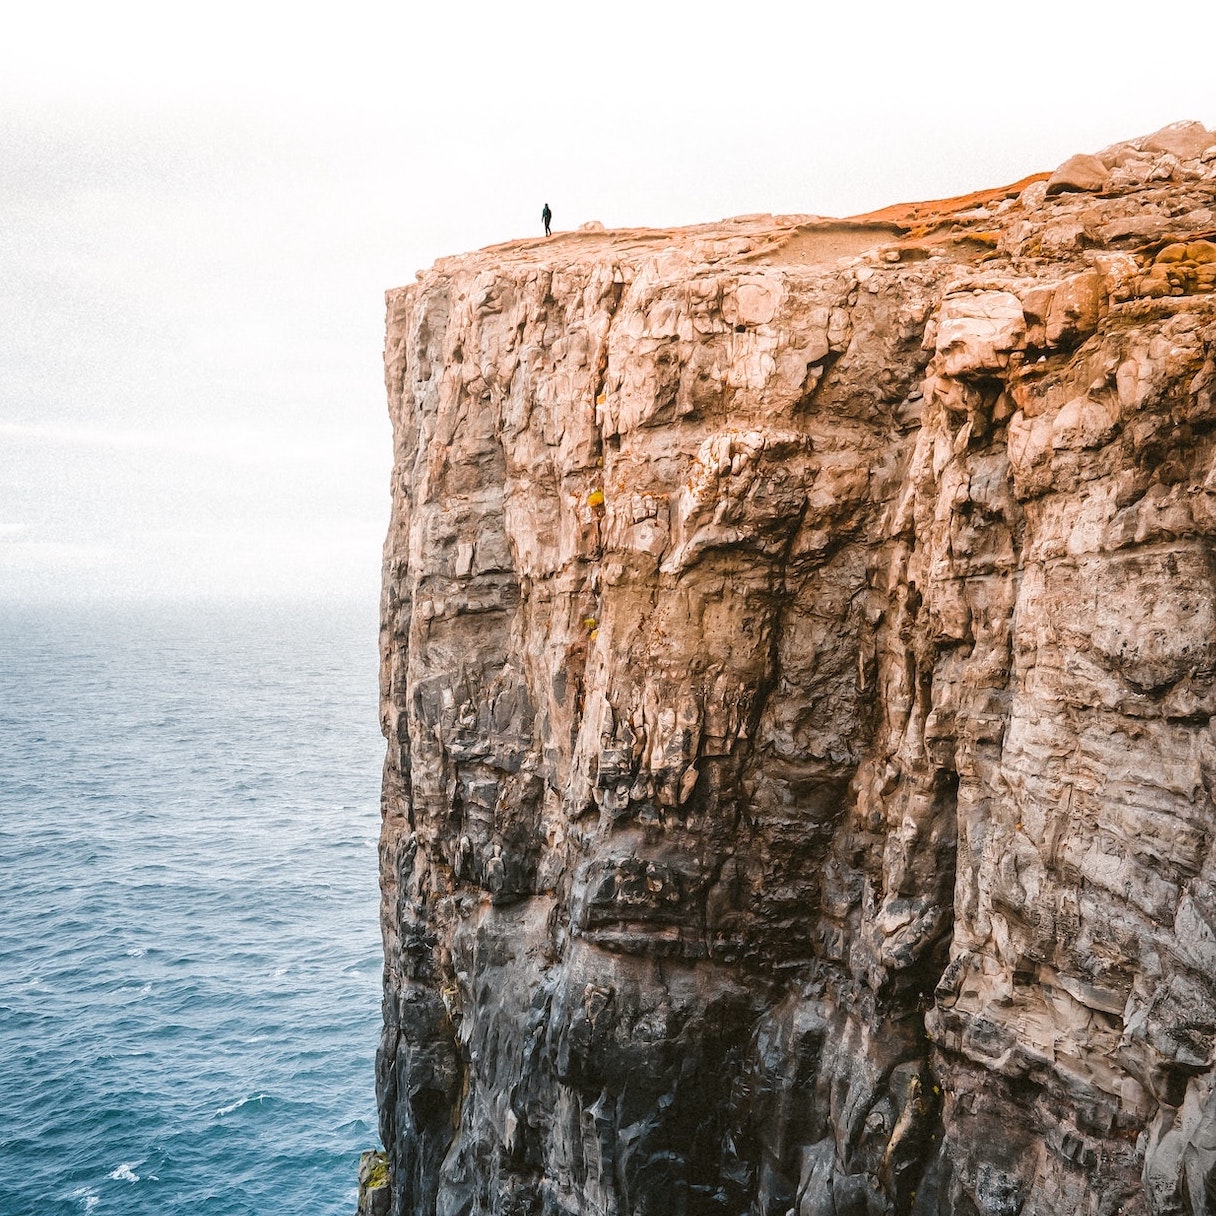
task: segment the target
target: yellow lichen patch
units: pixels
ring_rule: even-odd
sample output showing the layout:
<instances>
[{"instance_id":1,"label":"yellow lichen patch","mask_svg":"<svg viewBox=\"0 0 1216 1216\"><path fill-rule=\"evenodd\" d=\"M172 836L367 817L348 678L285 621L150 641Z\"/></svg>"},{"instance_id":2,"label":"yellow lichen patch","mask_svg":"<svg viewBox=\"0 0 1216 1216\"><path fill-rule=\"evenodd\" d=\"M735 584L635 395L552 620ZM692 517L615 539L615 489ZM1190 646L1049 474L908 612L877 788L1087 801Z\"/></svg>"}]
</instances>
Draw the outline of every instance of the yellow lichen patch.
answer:
<instances>
[{"instance_id":1,"label":"yellow lichen patch","mask_svg":"<svg viewBox=\"0 0 1216 1216\"><path fill-rule=\"evenodd\" d=\"M588 617L583 618L583 624L586 629L593 631L598 628L598 622L596 618Z\"/></svg>"},{"instance_id":2,"label":"yellow lichen patch","mask_svg":"<svg viewBox=\"0 0 1216 1216\"><path fill-rule=\"evenodd\" d=\"M603 492L599 489L595 489L588 494L587 499L588 505L592 507L598 507L603 505L605 500Z\"/></svg>"},{"instance_id":3,"label":"yellow lichen patch","mask_svg":"<svg viewBox=\"0 0 1216 1216\"><path fill-rule=\"evenodd\" d=\"M363 1187L367 1190L374 1190L389 1186L390 1181L388 1156L382 1151L377 1151L370 1153L364 1154L364 1174Z\"/></svg>"},{"instance_id":4,"label":"yellow lichen patch","mask_svg":"<svg viewBox=\"0 0 1216 1216\"><path fill-rule=\"evenodd\" d=\"M1155 298L1216 292L1216 244L1204 238L1187 243L1175 242L1166 246L1158 252L1144 274L1134 281L1131 293L1136 296Z\"/></svg>"},{"instance_id":5,"label":"yellow lichen patch","mask_svg":"<svg viewBox=\"0 0 1216 1216\"><path fill-rule=\"evenodd\" d=\"M1187 246L1181 242L1168 245L1159 252L1153 260L1157 263L1183 262L1187 257Z\"/></svg>"}]
</instances>

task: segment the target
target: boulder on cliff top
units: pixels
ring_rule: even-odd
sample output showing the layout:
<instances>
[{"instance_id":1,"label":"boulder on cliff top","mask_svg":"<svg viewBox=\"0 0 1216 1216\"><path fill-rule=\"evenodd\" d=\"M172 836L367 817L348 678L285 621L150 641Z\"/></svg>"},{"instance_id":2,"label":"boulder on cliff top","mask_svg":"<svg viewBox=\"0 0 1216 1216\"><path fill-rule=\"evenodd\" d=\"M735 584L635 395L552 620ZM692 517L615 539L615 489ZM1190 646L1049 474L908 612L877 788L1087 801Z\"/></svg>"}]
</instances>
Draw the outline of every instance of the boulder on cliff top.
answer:
<instances>
[{"instance_id":1,"label":"boulder on cliff top","mask_svg":"<svg viewBox=\"0 0 1216 1216\"><path fill-rule=\"evenodd\" d=\"M1097 192L1103 190L1108 178L1107 166L1096 156L1085 154L1078 154L1071 157L1058 167L1049 179L1046 188L1047 197L1066 192Z\"/></svg>"},{"instance_id":2,"label":"boulder on cliff top","mask_svg":"<svg viewBox=\"0 0 1216 1216\"><path fill-rule=\"evenodd\" d=\"M1153 133L1111 145L1099 151L1096 156L1110 170L1132 163L1169 155L1179 160L1194 160L1202 158L1205 153L1216 147L1216 134L1197 121L1187 120L1170 124Z\"/></svg>"},{"instance_id":3,"label":"boulder on cliff top","mask_svg":"<svg viewBox=\"0 0 1216 1216\"><path fill-rule=\"evenodd\" d=\"M1180 160L1199 159L1207 149L1216 145L1216 132L1211 131L1197 121L1180 121L1168 125L1143 139L1143 146L1146 151L1172 154Z\"/></svg>"}]
</instances>

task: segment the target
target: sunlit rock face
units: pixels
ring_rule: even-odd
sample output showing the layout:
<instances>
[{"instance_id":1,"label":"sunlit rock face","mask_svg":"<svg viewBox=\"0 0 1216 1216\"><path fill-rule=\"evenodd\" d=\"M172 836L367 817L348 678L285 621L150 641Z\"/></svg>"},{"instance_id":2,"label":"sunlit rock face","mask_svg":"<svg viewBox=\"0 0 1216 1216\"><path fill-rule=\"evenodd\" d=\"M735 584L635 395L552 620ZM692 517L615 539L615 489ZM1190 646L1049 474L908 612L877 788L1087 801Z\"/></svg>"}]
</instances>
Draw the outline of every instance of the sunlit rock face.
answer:
<instances>
[{"instance_id":1,"label":"sunlit rock face","mask_svg":"<svg viewBox=\"0 0 1216 1216\"><path fill-rule=\"evenodd\" d=\"M1210 727L1216 689L1216 134L1181 123L1010 188L843 221L762 216L680 231L578 231L445 260L388 298L387 380L397 448L383 597L385 1023L377 1079L394 1214L588 1216L1161 1213L1216 1211L1216 740Z\"/></svg>"}]
</instances>

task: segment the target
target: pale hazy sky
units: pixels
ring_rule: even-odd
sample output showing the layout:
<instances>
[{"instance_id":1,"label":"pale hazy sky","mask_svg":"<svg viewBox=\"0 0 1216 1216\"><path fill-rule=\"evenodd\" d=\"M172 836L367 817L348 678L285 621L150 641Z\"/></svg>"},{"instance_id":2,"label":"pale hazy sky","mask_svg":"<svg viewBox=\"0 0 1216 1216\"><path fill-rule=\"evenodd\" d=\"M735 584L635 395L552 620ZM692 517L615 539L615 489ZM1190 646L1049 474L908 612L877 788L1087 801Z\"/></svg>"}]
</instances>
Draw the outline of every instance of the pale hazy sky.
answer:
<instances>
[{"instance_id":1,"label":"pale hazy sky","mask_svg":"<svg viewBox=\"0 0 1216 1216\"><path fill-rule=\"evenodd\" d=\"M374 596L388 505L389 440L381 375L383 293L442 255L537 232L541 203L550 201L557 230L594 218L614 226L692 223L757 211L846 214L1003 183L1183 118L1216 125L1216 85L1187 46L1211 32L1210 3L1160 3L1129 10L1089 4L941 5L620 2L563 6L519 3L169 4L46 2L6 14L0 57L0 597L356 593Z\"/></svg>"}]
</instances>

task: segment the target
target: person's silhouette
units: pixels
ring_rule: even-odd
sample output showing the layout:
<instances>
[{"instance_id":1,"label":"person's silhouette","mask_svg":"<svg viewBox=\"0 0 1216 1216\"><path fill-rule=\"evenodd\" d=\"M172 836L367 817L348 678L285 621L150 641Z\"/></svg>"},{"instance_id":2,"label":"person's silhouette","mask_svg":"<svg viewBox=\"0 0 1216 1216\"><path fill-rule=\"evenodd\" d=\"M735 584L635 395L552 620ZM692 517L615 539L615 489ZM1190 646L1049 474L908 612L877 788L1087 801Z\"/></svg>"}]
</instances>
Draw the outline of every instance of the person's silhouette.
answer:
<instances>
[{"instance_id":1,"label":"person's silhouette","mask_svg":"<svg viewBox=\"0 0 1216 1216\"><path fill-rule=\"evenodd\" d=\"M546 236L552 235L550 226L552 217L552 213L547 202L545 202L542 212L542 219Z\"/></svg>"}]
</instances>

